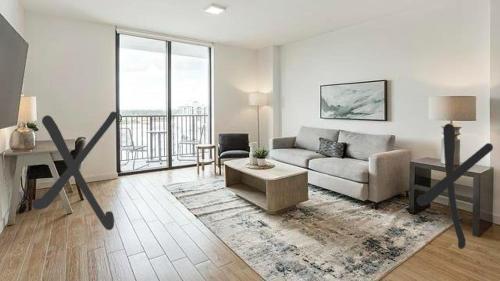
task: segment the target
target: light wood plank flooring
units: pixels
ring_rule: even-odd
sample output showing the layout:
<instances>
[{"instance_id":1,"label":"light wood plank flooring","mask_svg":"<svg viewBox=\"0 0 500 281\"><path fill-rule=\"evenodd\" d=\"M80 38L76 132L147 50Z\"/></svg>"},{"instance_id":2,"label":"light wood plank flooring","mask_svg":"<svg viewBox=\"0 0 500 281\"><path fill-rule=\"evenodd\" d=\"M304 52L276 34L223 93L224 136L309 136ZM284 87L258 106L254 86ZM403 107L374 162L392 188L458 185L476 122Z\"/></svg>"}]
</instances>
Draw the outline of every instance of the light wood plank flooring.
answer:
<instances>
[{"instance_id":1,"label":"light wood plank flooring","mask_svg":"<svg viewBox=\"0 0 500 281\"><path fill-rule=\"evenodd\" d=\"M262 280L258 275L226 246L169 193L162 186L169 183L188 181L214 176L210 168L198 177L194 168L174 170L127 176L114 180L89 184L103 209L114 211L116 227L110 231L105 230L95 216L87 201L79 201L76 192L70 195L74 212L71 216L65 216L58 201L44 210L36 210L20 215L18 224L6 228L0 236L0 280L166 280L170 281L203 280ZM448 230L388 275L385 280L500 280L500 226L495 226L480 238L470 236L469 216L464 216L468 247L462 250L457 248L453 229Z\"/></svg>"}]
</instances>

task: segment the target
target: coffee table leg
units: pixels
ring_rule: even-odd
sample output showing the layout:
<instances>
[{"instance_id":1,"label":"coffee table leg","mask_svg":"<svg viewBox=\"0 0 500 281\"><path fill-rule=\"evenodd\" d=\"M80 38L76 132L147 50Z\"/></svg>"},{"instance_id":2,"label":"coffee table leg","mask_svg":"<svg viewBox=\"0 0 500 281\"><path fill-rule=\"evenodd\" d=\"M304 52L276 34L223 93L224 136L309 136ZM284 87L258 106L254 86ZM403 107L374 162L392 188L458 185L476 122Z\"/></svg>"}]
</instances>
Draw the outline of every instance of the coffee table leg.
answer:
<instances>
[{"instance_id":1,"label":"coffee table leg","mask_svg":"<svg viewBox=\"0 0 500 281\"><path fill-rule=\"evenodd\" d=\"M233 169L228 166L225 165L224 167L225 171L224 175L225 181L225 186L229 186L240 183L241 181L241 172L238 171Z\"/></svg>"},{"instance_id":2,"label":"coffee table leg","mask_svg":"<svg viewBox=\"0 0 500 281\"><path fill-rule=\"evenodd\" d=\"M308 194L307 173L298 175L278 180L266 181L267 212L272 214L280 213L290 209L293 209L297 204L308 200Z\"/></svg>"}]
</instances>

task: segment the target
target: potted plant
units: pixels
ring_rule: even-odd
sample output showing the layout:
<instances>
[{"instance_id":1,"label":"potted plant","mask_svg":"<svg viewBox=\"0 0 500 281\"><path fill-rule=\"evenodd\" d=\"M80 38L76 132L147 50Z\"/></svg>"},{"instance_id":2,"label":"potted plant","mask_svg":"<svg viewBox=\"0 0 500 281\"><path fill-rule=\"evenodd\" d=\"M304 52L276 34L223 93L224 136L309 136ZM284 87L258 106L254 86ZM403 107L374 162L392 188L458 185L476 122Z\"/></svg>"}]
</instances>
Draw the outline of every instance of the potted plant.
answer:
<instances>
[{"instance_id":1,"label":"potted plant","mask_svg":"<svg viewBox=\"0 0 500 281\"><path fill-rule=\"evenodd\" d=\"M267 157L268 153L268 151L267 150L263 148L258 148L260 149L256 149L253 155L256 159L257 157L257 165L260 166L266 166L266 163L265 158Z\"/></svg>"}]
</instances>

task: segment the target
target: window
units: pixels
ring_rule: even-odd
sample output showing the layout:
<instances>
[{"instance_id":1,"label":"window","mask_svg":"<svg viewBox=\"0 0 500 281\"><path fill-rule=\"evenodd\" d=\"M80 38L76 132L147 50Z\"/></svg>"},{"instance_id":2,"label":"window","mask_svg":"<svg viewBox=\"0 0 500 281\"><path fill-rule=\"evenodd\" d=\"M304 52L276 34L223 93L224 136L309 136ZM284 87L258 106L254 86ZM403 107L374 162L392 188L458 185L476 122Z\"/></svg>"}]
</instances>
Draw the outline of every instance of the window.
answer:
<instances>
[{"instance_id":1,"label":"window","mask_svg":"<svg viewBox=\"0 0 500 281\"><path fill-rule=\"evenodd\" d=\"M206 46L137 37L118 33L117 48L117 76L118 82L117 105L119 114L118 131L118 172L123 173L195 164L195 145L211 142L210 70L211 66L210 48Z\"/></svg>"}]
</instances>

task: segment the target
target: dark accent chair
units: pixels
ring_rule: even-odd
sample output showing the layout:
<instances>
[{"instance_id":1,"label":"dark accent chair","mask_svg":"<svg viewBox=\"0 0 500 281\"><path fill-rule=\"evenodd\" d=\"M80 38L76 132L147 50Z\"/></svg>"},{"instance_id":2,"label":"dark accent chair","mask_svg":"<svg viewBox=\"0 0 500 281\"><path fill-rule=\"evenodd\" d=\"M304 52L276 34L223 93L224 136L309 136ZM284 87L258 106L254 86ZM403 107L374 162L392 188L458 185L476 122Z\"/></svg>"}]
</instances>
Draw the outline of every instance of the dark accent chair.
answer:
<instances>
[{"instance_id":1,"label":"dark accent chair","mask_svg":"<svg viewBox=\"0 0 500 281\"><path fill-rule=\"evenodd\" d=\"M217 160L219 168L219 174L221 174L222 164L222 160L232 159L239 158L245 158L249 157L249 138L248 134L219 134L218 149L218 158Z\"/></svg>"},{"instance_id":2,"label":"dark accent chair","mask_svg":"<svg viewBox=\"0 0 500 281\"><path fill-rule=\"evenodd\" d=\"M36 165L32 166L29 166L27 172L27 192L28 206L28 210L31 210L32 206L32 201L36 199L36 179L47 178L52 178L52 175L48 166L46 165ZM75 142L75 149L70 152L72 157L75 158L80 154L85 146L86 142L86 137L78 137ZM53 161L59 174L62 175L66 171L67 167L65 162L61 160L62 161ZM80 198L82 200L84 199L80 188L77 183L76 187Z\"/></svg>"}]
</instances>

